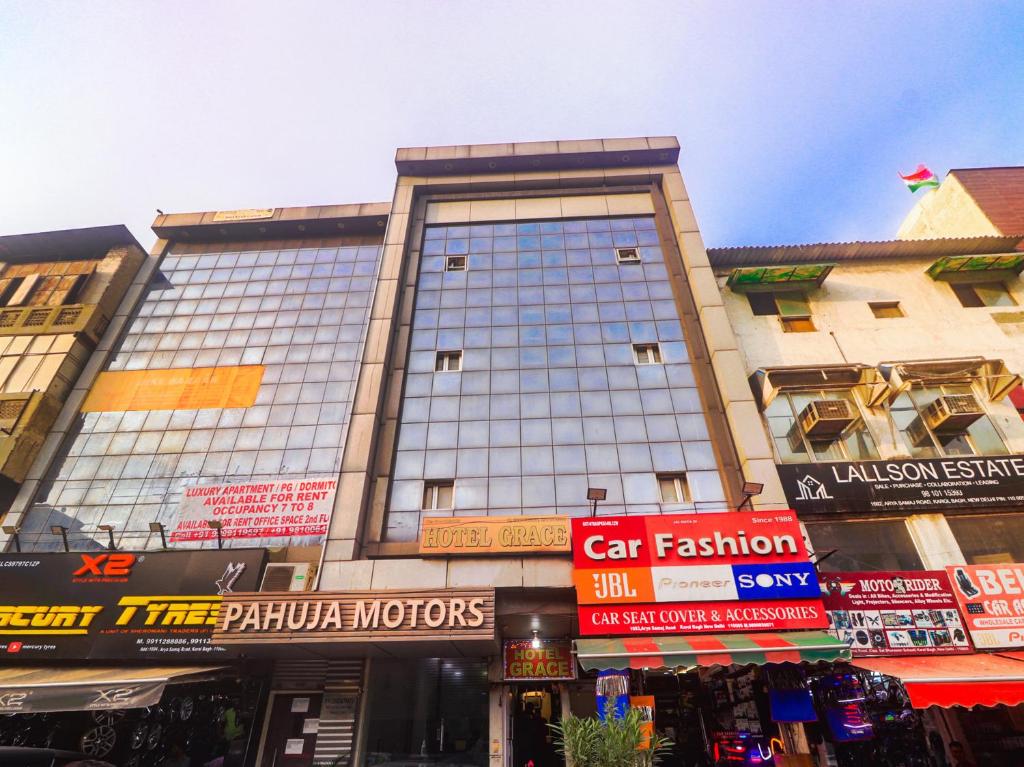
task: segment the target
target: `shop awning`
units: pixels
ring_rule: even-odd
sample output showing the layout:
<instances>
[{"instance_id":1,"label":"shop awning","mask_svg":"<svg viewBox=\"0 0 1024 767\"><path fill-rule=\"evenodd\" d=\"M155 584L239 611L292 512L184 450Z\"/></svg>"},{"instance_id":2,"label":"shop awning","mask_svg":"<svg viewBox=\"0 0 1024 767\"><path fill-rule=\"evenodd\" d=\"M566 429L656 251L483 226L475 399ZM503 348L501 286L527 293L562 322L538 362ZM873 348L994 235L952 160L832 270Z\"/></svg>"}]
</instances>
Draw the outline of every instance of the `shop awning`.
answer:
<instances>
[{"instance_id":1,"label":"shop awning","mask_svg":"<svg viewBox=\"0 0 1024 767\"><path fill-rule=\"evenodd\" d=\"M935 280L964 282L1004 280L1015 277L1024 269L1024 254L1018 253L1003 254L948 256L940 258L929 267L927 274Z\"/></svg>"},{"instance_id":2,"label":"shop awning","mask_svg":"<svg viewBox=\"0 0 1024 767\"><path fill-rule=\"evenodd\" d=\"M40 713L44 712L105 710L143 707L158 703L167 684L200 681L218 676L223 667L193 667L147 667L141 668L119 667L28 667L0 668L0 713Z\"/></svg>"},{"instance_id":3,"label":"shop awning","mask_svg":"<svg viewBox=\"0 0 1024 767\"><path fill-rule=\"evenodd\" d=\"M963 706L993 706L1001 704L1012 706L1024 702L1024 661L995 654L973 654L941 656L874 658L857 658L852 662L856 666L900 679L915 708Z\"/></svg>"},{"instance_id":4,"label":"shop awning","mask_svg":"<svg viewBox=\"0 0 1024 767\"><path fill-rule=\"evenodd\" d=\"M790 663L848 660L851 652L846 644L823 632L806 632L733 634L607 639L579 639L575 641L577 658L582 667L587 670L661 668L671 669L734 664L741 665L791 662Z\"/></svg>"},{"instance_id":5,"label":"shop awning","mask_svg":"<svg viewBox=\"0 0 1024 767\"><path fill-rule=\"evenodd\" d=\"M969 382L976 378L981 380L991 401L999 401L1021 384L1021 377L1009 371L1003 359L967 358L927 360L900 362L883 362L878 365L881 374L891 388L891 399L910 388L915 383L936 385L944 383Z\"/></svg>"},{"instance_id":6,"label":"shop awning","mask_svg":"<svg viewBox=\"0 0 1024 767\"><path fill-rule=\"evenodd\" d=\"M727 285L735 292L755 292L786 291L809 292L819 288L834 266L833 262L818 264L798 264L746 267L734 268L727 279Z\"/></svg>"}]
</instances>

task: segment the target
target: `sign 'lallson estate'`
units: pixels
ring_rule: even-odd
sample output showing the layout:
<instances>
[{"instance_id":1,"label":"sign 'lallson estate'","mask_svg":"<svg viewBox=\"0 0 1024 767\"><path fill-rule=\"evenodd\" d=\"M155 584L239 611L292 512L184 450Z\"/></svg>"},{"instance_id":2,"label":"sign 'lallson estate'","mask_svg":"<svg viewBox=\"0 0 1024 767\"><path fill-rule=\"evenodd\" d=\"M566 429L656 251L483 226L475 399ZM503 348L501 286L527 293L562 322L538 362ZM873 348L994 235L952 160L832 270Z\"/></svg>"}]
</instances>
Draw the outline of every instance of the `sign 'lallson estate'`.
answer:
<instances>
[{"instance_id":1,"label":"sign 'lallson estate'","mask_svg":"<svg viewBox=\"0 0 1024 767\"><path fill-rule=\"evenodd\" d=\"M318 592L308 594L266 593L240 595L225 602L220 625L215 634L215 644L274 642L283 640L344 642L372 640L376 642L415 639L494 639L494 589L450 589L433 590Z\"/></svg>"}]
</instances>

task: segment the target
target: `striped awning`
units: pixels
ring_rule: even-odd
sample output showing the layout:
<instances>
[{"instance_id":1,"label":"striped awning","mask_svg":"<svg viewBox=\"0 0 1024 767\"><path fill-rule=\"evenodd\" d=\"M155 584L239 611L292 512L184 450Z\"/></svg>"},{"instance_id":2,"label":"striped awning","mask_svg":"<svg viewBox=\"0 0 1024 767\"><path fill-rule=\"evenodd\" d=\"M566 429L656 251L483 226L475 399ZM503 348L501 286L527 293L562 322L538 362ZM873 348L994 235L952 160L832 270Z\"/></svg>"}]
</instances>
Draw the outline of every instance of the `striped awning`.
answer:
<instances>
[{"instance_id":1,"label":"striped awning","mask_svg":"<svg viewBox=\"0 0 1024 767\"><path fill-rule=\"evenodd\" d=\"M575 639L577 659L585 670L663 668L674 669L700 666L755 665L774 663L828 662L851 659L850 649L845 643L823 632L805 632L733 634L604 639Z\"/></svg>"}]
</instances>

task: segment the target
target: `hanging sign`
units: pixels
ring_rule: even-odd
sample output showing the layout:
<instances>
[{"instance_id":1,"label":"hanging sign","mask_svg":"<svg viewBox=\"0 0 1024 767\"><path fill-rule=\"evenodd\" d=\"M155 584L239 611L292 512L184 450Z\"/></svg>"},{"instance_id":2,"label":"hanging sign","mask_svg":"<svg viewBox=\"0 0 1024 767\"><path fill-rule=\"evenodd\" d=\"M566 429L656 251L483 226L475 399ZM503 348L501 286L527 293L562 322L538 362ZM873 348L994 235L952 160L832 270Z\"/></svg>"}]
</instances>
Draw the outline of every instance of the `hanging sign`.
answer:
<instances>
[{"instance_id":1,"label":"hanging sign","mask_svg":"<svg viewBox=\"0 0 1024 767\"><path fill-rule=\"evenodd\" d=\"M688 631L767 630L826 627L826 620L815 571L808 558L796 514L790 511L578 518L573 520L574 577L582 634L652 634Z\"/></svg>"},{"instance_id":2,"label":"hanging sign","mask_svg":"<svg viewBox=\"0 0 1024 767\"><path fill-rule=\"evenodd\" d=\"M539 640L540 647L534 647L531 639L505 641L504 646L504 681L537 681L576 680L576 665L573 657L571 640Z\"/></svg>"},{"instance_id":3,"label":"hanging sign","mask_svg":"<svg viewBox=\"0 0 1024 767\"><path fill-rule=\"evenodd\" d=\"M1024 564L1011 563L1007 564L950 566L946 569L972 640L978 649L1011 648L1024 647Z\"/></svg>"},{"instance_id":4,"label":"hanging sign","mask_svg":"<svg viewBox=\"0 0 1024 767\"><path fill-rule=\"evenodd\" d=\"M828 615L830 633L850 645L854 656L866 657L875 656L971 653L972 649L947 574L943 571L887 571L883 572L850 572L821 574L820 580L824 603Z\"/></svg>"}]
</instances>

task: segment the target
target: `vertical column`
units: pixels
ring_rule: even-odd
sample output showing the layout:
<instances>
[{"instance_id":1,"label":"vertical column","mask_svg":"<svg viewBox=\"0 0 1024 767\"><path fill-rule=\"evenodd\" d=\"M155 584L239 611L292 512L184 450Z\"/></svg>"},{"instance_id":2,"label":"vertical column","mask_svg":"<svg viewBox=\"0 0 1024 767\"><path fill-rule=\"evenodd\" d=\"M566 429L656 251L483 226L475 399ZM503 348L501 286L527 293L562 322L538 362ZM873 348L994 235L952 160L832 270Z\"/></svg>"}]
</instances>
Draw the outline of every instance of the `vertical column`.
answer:
<instances>
[{"instance_id":1,"label":"vertical column","mask_svg":"<svg viewBox=\"0 0 1024 767\"><path fill-rule=\"evenodd\" d=\"M927 569L943 569L945 566L967 564L950 526L942 513L911 515L906 521L909 532L924 566Z\"/></svg>"}]
</instances>

